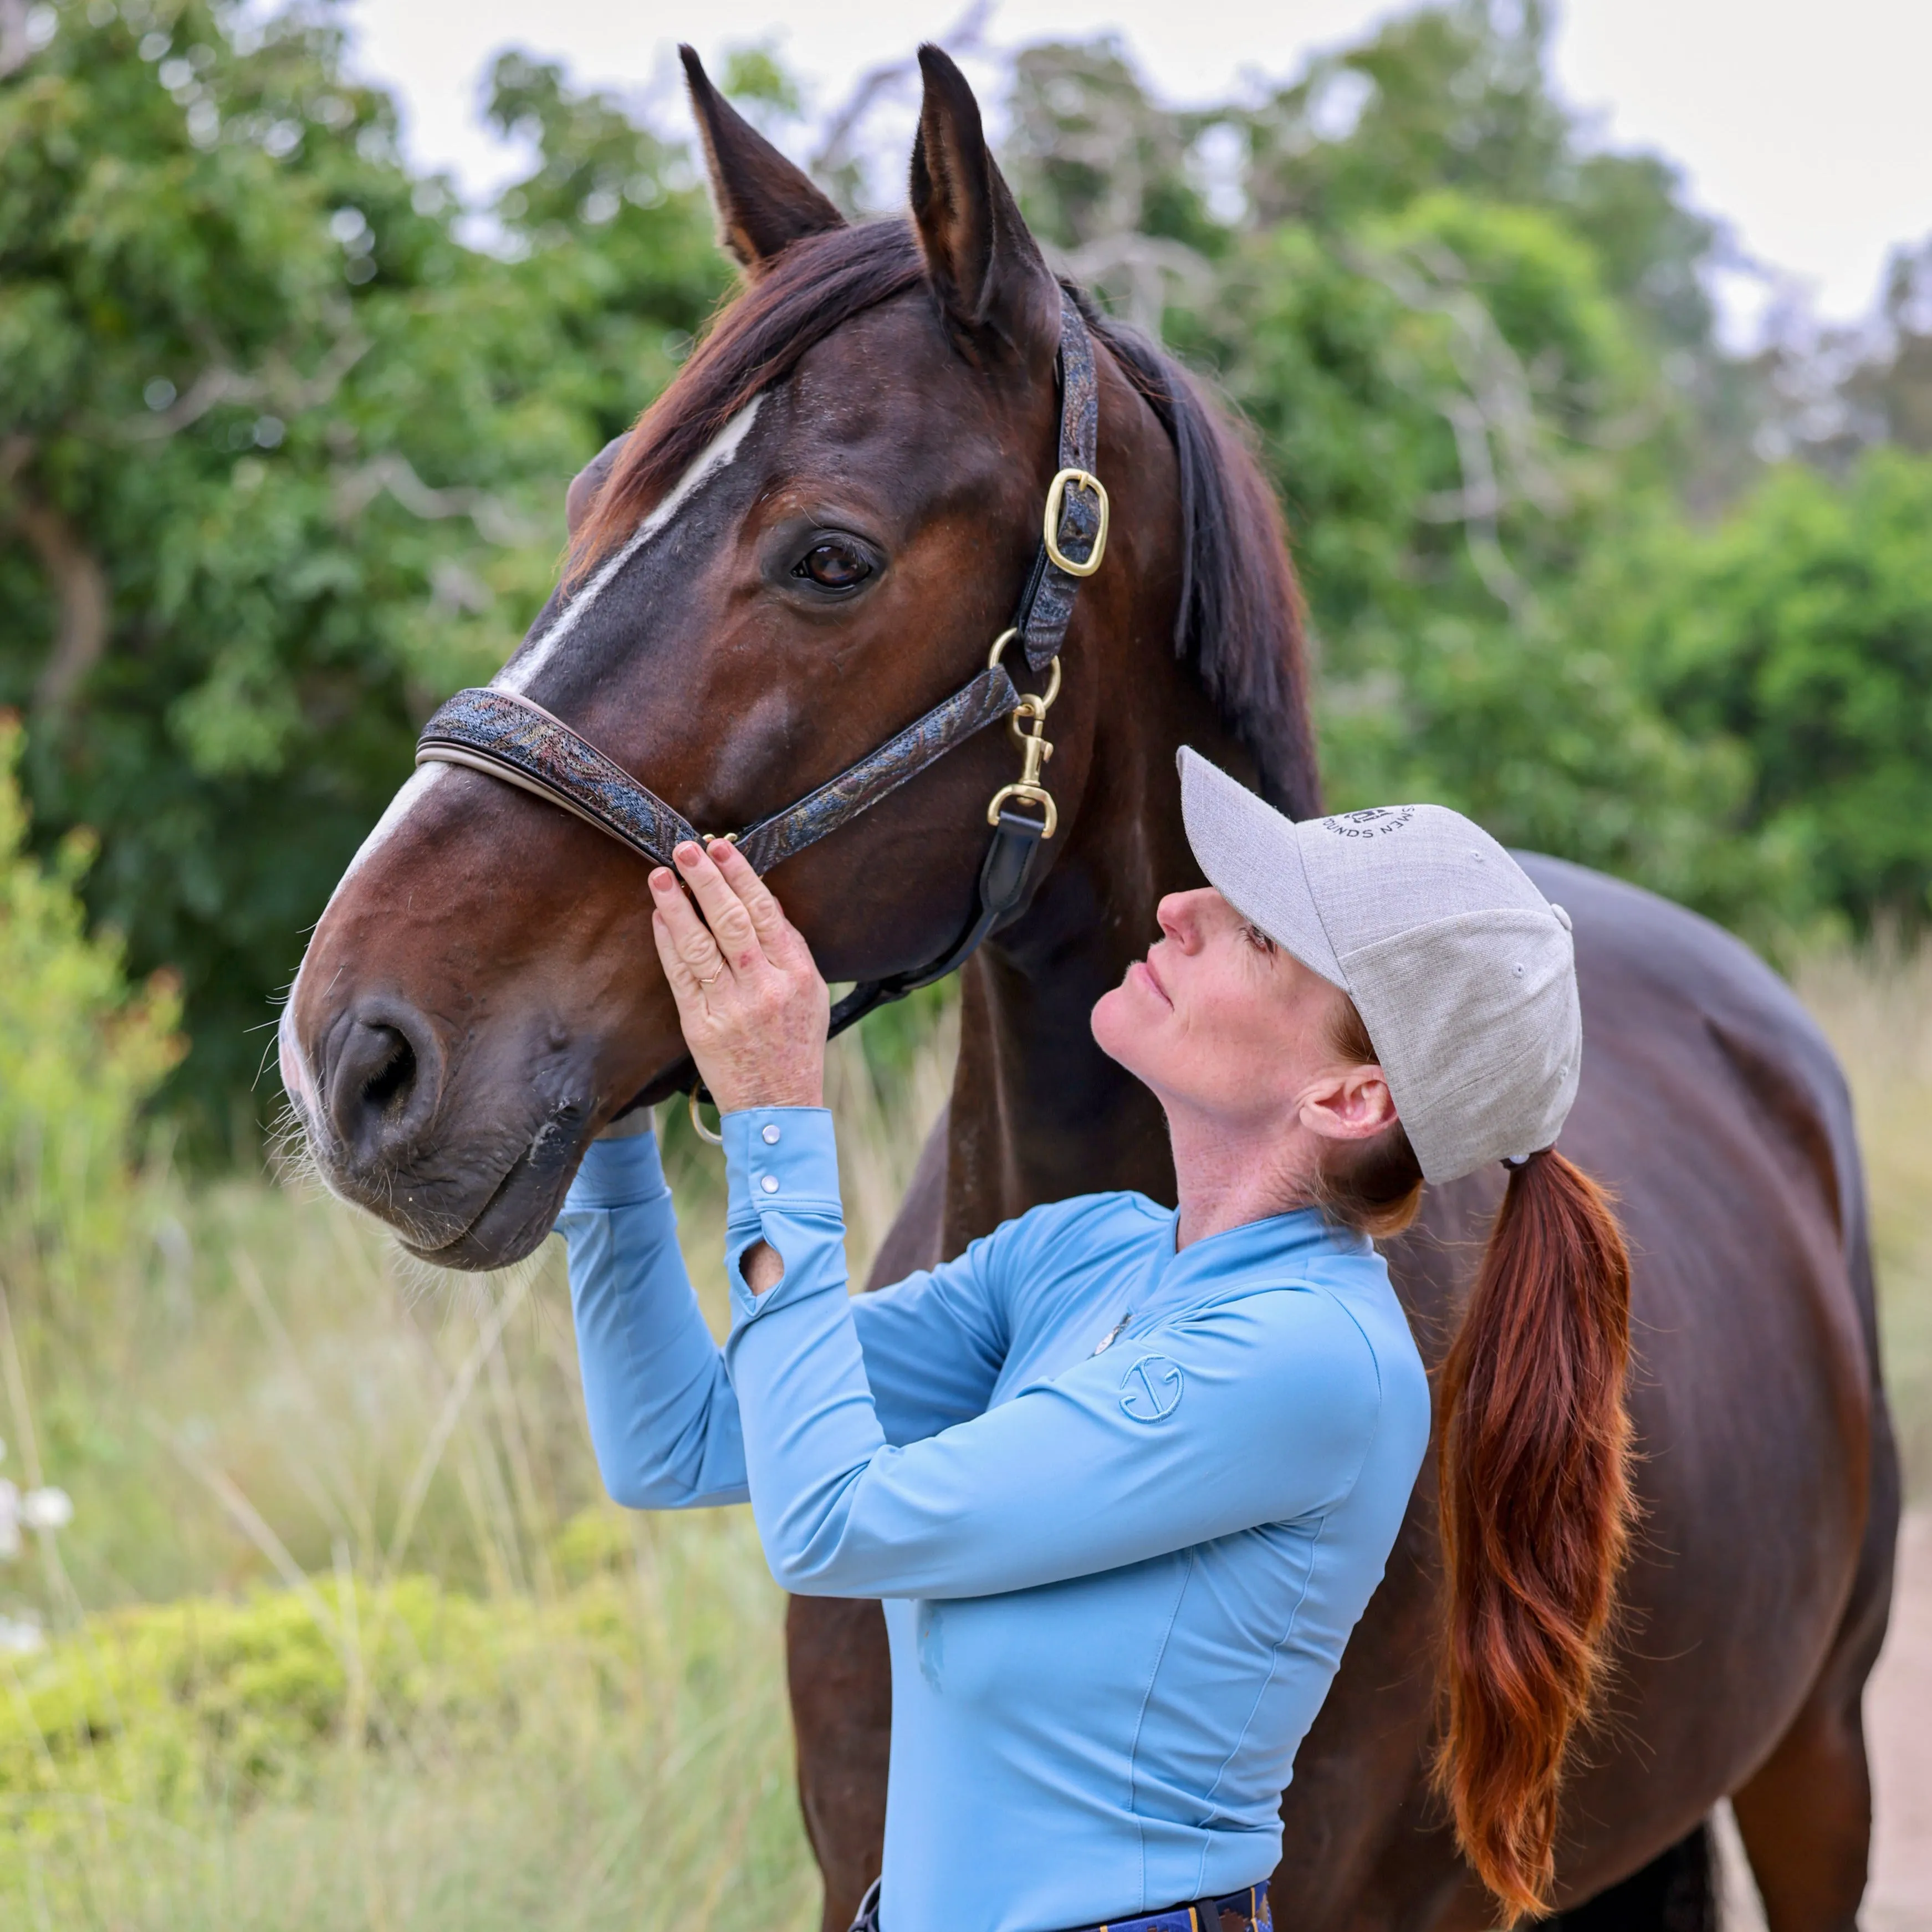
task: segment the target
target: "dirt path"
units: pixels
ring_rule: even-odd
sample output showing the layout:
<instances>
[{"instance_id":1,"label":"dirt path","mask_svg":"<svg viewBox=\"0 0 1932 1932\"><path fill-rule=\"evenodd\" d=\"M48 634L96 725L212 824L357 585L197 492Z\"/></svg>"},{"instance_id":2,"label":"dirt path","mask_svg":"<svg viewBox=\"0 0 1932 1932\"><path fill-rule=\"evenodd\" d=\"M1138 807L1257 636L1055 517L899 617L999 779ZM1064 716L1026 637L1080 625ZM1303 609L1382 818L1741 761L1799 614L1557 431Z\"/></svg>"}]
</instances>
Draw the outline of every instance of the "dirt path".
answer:
<instances>
[{"instance_id":1,"label":"dirt path","mask_svg":"<svg viewBox=\"0 0 1932 1932\"><path fill-rule=\"evenodd\" d=\"M1901 1540L1900 1570L1887 1646L1867 1694L1866 1720L1874 1769L1876 1815L1872 1874L1862 1922L1865 1932L1932 1932L1932 1510L1909 1516ZM1763 1918L1727 1810L1720 1821L1726 1880L1726 1932L1762 1932Z\"/></svg>"}]
</instances>

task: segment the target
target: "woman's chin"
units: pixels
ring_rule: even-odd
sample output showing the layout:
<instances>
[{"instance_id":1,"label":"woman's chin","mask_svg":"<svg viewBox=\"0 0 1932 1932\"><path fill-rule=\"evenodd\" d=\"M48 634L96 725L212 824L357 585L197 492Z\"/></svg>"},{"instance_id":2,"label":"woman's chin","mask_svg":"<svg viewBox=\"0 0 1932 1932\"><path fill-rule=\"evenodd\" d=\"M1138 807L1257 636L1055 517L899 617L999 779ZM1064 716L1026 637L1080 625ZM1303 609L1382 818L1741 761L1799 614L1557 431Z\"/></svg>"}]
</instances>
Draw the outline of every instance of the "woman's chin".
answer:
<instances>
[{"instance_id":1,"label":"woman's chin","mask_svg":"<svg viewBox=\"0 0 1932 1932\"><path fill-rule=\"evenodd\" d=\"M1132 989L1124 982L1102 996L1092 1010L1090 1022L1093 1038L1102 1052L1131 1072L1138 1072L1133 1048L1138 1033L1144 1032L1149 1016L1142 1016L1137 1023L1132 1009L1136 1004Z\"/></svg>"}]
</instances>

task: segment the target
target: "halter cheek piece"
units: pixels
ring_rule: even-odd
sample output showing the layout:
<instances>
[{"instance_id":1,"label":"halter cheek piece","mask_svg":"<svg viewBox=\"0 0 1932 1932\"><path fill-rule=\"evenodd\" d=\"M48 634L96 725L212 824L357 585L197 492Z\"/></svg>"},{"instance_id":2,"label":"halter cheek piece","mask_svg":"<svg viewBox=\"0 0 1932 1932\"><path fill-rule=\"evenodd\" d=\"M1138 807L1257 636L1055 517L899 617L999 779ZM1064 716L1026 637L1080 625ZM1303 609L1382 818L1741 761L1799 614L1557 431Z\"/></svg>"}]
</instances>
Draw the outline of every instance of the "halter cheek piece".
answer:
<instances>
[{"instance_id":1,"label":"halter cheek piece","mask_svg":"<svg viewBox=\"0 0 1932 1932\"><path fill-rule=\"evenodd\" d=\"M1063 292L1058 355L1058 470L1048 486L1041 538L1012 626L994 642L986 668L952 695L841 773L792 805L737 832L707 835L549 711L520 694L490 686L460 691L433 715L420 736L415 762L454 764L484 772L562 807L653 863L670 866L677 844L728 838L760 874L849 823L988 724L1004 716L1023 758L1020 777L994 794L986 814L994 832L979 874L977 910L960 937L938 958L915 970L857 985L832 1007L830 1033L836 1036L872 1011L956 970L986 938L1023 910L1030 897L1039 846L1057 830L1057 808L1042 778L1053 747L1043 736L1045 718L1061 686L1059 655L1081 581L1100 568L1108 533L1108 498L1096 475L1099 391L1091 338L1073 300ZM1021 639L1030 670L1048 678L1045 694L1020 695L1000 659L1014 638ZM691 1088L693 1122L711 1140L697 1112L702 1084Z\"/></svg>"}]
</instances>

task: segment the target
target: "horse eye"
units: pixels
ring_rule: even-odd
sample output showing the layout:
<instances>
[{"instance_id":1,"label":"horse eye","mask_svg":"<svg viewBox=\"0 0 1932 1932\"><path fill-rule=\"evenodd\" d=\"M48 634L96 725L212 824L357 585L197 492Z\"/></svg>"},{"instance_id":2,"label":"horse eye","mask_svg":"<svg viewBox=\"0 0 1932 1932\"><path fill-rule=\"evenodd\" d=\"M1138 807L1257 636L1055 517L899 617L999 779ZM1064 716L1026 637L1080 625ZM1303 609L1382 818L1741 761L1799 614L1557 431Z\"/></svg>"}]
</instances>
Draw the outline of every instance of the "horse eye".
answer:
<instances>
[{"instance_id":1,"label":"horse eye","mask_svg":"<svg viewBox=\"0 0 1932 1932\"><path fill-rule=\"evenodd\" d=\"M827 539L816 544L794 567L792 574L806 579L826 590L841 590L851 589L872 574L873 566L854 544L838 539Z\"/></svg>"}]
</instances>

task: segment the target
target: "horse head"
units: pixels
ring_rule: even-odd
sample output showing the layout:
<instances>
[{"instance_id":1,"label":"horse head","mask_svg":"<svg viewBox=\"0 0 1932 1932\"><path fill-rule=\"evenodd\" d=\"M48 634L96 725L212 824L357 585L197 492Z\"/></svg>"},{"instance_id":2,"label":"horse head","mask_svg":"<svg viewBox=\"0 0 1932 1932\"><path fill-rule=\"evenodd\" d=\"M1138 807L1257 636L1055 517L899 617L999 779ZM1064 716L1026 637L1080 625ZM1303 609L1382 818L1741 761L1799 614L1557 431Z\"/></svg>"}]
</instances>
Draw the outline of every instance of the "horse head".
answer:
<instances>
[{"instance_id":1,"label":"horse head","mask_svg":"<svg viewBox=\"0 0 1932 1932\"><path fill-rule=\"evenodd\" d=\"M720 99L686 52L724 242L745 269L746 286L663 396L570 485L571 553L561 582L495 683L566 723L703 831L748 826L840 773L982 669L1029 577L1056 462L1062 296L987 148L976 103L954 64L928 47L908 220L848 226L830 200ZM478 772L431 763L406 784L351 864L315 931L281 1022L280 1069L297 1122L328 1186L391 1223L416 1253L449 1266L495 1267L529 1252L548 1231L584 1144L619 1112L668 1093L684 1049L652 942L643 861L574 817ZM892 800L780 865L773 883L830 980L869 979L938 957L971 917L992 794L1021 774L1008 733L986 730L917 775ZM1042 859L1050 872L1081 839L1097 727L1131 648L1170 661L1185 570L1174 431L1118 355L1100 357L1099 466L1114 493L1108 567L1082 594L1066 646L1072 675L1053 713L1052 784L1061 823Z\"/></svg>"}]
</instances>

